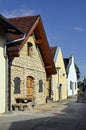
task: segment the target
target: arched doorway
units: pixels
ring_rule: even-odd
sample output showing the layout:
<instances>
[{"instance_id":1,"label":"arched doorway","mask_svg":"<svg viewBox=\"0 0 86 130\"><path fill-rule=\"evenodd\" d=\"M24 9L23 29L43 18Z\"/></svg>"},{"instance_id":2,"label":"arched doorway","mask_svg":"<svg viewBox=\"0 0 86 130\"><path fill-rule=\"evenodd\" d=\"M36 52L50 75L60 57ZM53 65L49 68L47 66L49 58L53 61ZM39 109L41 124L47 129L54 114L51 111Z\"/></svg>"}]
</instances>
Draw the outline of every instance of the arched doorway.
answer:
<instances>
[{"instance_id":1,"label":"arched doorway","mask_svg":"<svg viewBox=\"0 0 86 130\"><path fill-rule=\"evenodd\" d=\"M33 84L34 78L32 76L28 76L27 79L27 84L26 91L26 95L29 97L33 97Z\"/></svg>"}]
</instances>

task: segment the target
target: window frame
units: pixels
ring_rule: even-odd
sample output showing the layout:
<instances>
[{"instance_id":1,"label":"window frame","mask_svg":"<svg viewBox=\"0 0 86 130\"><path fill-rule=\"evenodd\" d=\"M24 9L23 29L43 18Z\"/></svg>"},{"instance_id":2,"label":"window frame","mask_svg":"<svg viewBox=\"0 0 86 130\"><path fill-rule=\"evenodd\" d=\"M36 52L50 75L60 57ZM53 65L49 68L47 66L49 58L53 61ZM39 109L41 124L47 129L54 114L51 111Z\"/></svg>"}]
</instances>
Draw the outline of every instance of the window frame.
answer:
<instances>
[{"instance_id":1,"label":"window frame","mask_svg":"<svg viewBox=\"0 0 86 130\"><path fill-rule=\"evenodd\" d=\"M32 49L33 44L30 42L28 42L27 45L27 56L32 56L32 55L33 47Z\"/></svg>"},{"instance_id":2,"label":"window frame","mask_svg":"<svg viewBox=\"0 0 86 130\"><path fill-rule=\"evenodd\" d=\"M40 78L39 83L39 93L43 92L43 82Z\"/></svg>"}]
</instances>

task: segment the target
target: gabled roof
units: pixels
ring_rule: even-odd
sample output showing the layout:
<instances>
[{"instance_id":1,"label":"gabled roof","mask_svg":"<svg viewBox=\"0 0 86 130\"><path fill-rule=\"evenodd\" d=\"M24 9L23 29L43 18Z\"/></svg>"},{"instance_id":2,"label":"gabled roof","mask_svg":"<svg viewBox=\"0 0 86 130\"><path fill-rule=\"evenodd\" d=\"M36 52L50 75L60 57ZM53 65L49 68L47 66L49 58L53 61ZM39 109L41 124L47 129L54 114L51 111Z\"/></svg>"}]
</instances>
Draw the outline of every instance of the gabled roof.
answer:
<instances>
[{"instance_id":1,"label":"gabled roof","mask_svg":"<svg viewBox=\"0 0 86 130\"><path fill-rule=\"evenodd\" d=\"M24 33L24 32L15 26L10 22L2 15L0 13L0 26L3 26L6 32L6 33L19 34Z\"/></svg>"},{"instance_id":2,"label":"gabled roof","mask_svg":"<svg viewBox=\"0 0 86 130\"><path fill-rule=\"evenodd\" d=\"M72 56L68 57L70 58L64 58L64 62L67 75L69 73L69 69L72 62Z\"/></svg>"},{"instance_id":3,"label":"gabled roof","mask_svg":"<svg viewBox=\"0 0 86 130\"><path fill-rule=\"evenodd\" d=\"M13 18L7 19L11 22L16 26L21 29L26 33L26 37L25 38L22 42L18 42L11 44L7 46L8 48L8 55L15 56L19 56L21 50L24 44L25 44L29 37L30 36L33 34L35 35L36 41L35 43L37 44L41 53L43 61L45 65L45 67L47 74L56 74L56 70L54 62L52 56L48 42L45 32L42 22L41 18L38 14L38 16L27 16L23 17ZM9 34L8 39L9 41L10 39L13 40L21 37L22 36L10 35Z\"/></svg>"},{"instance_id":4,"label":"gabled roof","mask_svg":"<svg viewBox=\"0 0 86 130\"><path fill-rule=\"evenodd\" d=\"M24 17L11 18L7 19L16 26L21 29L27 34L28 34L28 31L29 33L31 29L39 16L26 16ZM21 36L12 35L8 35L8 39L11 40L9 41L14 40L18 38L21 38Z\"/></svg>"},{"instance_id":5,"label":"gabled roof","mask_svg":"<svg viewBox=\"0 0 86 130\"><path fill-rule=\"evenodd\" d=\"M66 70L69 63L69 58L64 58L64 62L65 68Z\"/></svg>"}]
</instances>

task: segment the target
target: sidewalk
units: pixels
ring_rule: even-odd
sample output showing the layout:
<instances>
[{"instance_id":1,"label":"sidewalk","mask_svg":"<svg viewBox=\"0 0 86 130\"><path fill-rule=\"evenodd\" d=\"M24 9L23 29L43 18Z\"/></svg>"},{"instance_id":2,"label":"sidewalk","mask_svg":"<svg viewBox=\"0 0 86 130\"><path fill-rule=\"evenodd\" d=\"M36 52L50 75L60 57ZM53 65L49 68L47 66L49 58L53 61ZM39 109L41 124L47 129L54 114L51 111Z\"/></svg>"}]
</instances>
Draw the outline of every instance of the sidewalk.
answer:
<instances>
[{"instance_id":1,"label":"sidewalk","mask_svg":"<svg viewBox=\"0 0 86 130\"><path fill-rule=\"evenodd\" d=\"M66 99L60 102L56 101L50 102L43 104L39 104L34 107L35 108L29 111L33 113L38 112L49 111L53 111L53 108L58 108L60 112L61 108L61 105L63 110L63 106L65 109L65 105L63 104L67 104L70 100L70 103L72 101L76 102L77 98L76 97L72 97L68 99ZM60 108L59 109L59 107L60 107Z\"/></svg>"},{"instance_id":2,"label":"sidewalk","mask_svg":"<svg viewBox=\"0 0 86 130\"><path fill-rule=\"evenodd\" d=\"M71 97L71 98L64 100L60 102L56 101L50 102L43 104L39 104L34 107L34 108L27 111L14 111L1 114L0 113L0 117L2 117L7 115L11 116L9 115L14 115L20 113L38 113L50 111L53 111L53 108L58 108L59 112L61 110L61 106L65 106L64 107L66 106L63 104L67 104L69 101L73 101L74 100L75 102L76 98L77 97ZM60 107L60 108L59 109L59 107ZM63 107L62 108L63 110Z\"/></svg>"},{"instance_id":3,"label":"sidewalk","mask_svg":"<svg viewBox=\"0 0 86 130\"><path fill-rule=\"evenodd\" d=\"M85 126L86 120L86 104L84 103L78 103L76 102L76 98L74 97L75 98L70 98L64 101L60 102L52 102L40 105L37 105L34 109L27 111L10 112L6 114L1 114L4 116L0 118L0 130L41 130L39 129L44 130L86 130L86 124Z\"/></svg>"}]
</instances>

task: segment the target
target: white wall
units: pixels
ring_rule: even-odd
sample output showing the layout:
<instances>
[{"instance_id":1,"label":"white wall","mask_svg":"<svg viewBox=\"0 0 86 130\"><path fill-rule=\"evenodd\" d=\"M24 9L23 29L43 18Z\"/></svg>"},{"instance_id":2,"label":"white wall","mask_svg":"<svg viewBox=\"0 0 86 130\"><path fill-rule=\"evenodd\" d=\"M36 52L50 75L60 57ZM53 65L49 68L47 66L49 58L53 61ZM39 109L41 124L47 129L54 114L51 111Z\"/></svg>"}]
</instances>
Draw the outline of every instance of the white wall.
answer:
<instances>
[{"instance_id":1,"label":"white wall","mask_svg":"<svg viewBox=\"0 0 86 130\"><path fill-rule=\"evenodd\" d=\"M5 103L6 105L5 100L5 96L6 88L6 84L5 80L6 82L5 77L5 72L6 74L5 66L6 68L5 63L5 59L3 53L3 45L6 41L5 38L6 40L5 34L3 30L3 29L0 28L0 113L4 113L5 111Z\"/></svg>"},{"instance_id":2,"label":"white wall","mask_svg":"<svg viewBox=\"0 0 86 130\"><path fill-rule=\"evenodd\" d=\"M75 82L76 84L76 88L77 88L77 77L75 68L74 63L74 57L72 55L72 60L71 64L69 68L68 79L67 77L68 89L68 96L71 96L77 94L77 89L76 90L75 87ZM72 81L74 85L73 87L74 89L72 89L74 90L70 89L70 81Z\"/></svg>"}]
</instances>

